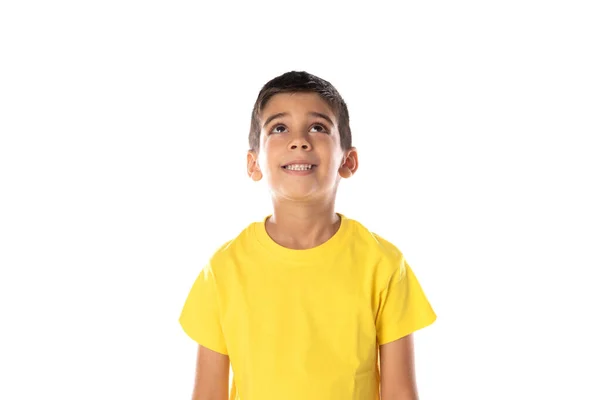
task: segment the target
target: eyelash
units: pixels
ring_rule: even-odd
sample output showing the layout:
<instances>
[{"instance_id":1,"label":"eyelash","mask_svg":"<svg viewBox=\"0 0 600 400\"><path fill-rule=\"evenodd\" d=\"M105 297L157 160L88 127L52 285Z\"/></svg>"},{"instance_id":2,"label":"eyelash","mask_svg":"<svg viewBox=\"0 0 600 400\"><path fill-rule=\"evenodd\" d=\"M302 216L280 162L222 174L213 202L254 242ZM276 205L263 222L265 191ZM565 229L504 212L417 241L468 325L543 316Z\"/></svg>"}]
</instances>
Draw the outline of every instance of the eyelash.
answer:
<instances>
[{"instance_id":1,"label":"eyelash","mask_svg":"<svg viewBox=\"0 0 600 400\"><path fill-rule=\"evenodd\" d=\"M316 123L311 126L311 129L316 126L319 126L323 128L323 131L317 133L324 133L329 134L329 132L326 126L320 123ZM280 126L286 126L283 124L279 123L273 126L272 126L269 132L269 136L271 134L278 133L282 133L280 132L273 132L275 128L279 127Z\"/></svg>"}]
</instances>

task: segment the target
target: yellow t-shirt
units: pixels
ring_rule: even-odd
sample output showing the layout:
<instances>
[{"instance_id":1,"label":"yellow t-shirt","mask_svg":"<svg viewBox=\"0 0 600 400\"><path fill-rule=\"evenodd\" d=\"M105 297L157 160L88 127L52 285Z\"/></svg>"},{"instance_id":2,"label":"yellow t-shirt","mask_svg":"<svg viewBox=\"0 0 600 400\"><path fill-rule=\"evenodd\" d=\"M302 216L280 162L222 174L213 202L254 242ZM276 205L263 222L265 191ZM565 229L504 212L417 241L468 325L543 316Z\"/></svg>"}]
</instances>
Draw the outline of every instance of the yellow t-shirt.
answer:
<instances>
[{"instance_id":1,"label":"yellow t-shirt","mask_svg":"<svg viewBox=\"0 0 600 400\"><path fill-rule=\"evenodd\" d=\"M379 381L378 346L403 337L434 322L436 316L411 268L397 248L356 221L339 214L341 218L340 227L333 237L321 245L307 250L295 250L282 247L271 239L265 229L265 220L251 224L214 254L196 279L185 302L179 321L185 332L195 341L205 347L229 356L233 373L233 382L230 394L230 400L379 400Z\"/></svg>"}]
</instances>

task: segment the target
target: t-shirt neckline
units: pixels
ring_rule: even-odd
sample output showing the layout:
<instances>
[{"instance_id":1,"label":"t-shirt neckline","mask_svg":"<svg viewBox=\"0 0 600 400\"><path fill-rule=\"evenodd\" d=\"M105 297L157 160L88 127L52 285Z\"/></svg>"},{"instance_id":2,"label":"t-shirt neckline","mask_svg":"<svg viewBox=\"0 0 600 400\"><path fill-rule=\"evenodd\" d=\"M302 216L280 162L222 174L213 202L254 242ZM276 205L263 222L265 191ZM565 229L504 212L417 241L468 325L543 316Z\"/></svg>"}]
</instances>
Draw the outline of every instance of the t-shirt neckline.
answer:
<instances>
[{"instance_id":1,"label":"t-shirt neckline","mask_svg":"<svg viewBox=\"0 0 600 400\"><path fill-rule=\"evenodd\" d=\"M269 235L266 229L266 222L272 214L267 215L259 222L254 223L253 233L261 248L272 256L279 258L294 264L304 264L314 262L319 262L341 251L344 242L349 232L349 221L342 213L336 213L340 218L340 225L337 231L325 242L315 247L307 249L291 249L283 246L274 241Z\"/></svg>"}]
</instances>

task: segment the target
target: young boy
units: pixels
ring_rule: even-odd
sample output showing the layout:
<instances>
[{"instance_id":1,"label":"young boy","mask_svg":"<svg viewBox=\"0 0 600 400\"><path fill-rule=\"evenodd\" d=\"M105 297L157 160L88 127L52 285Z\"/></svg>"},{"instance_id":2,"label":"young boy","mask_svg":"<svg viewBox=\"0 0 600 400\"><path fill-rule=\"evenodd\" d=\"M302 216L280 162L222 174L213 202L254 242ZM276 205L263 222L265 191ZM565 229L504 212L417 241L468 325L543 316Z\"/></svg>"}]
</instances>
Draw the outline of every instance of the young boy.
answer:
<instances>
[{"instance_id":1,"label":"young boy","mask_svg":"<svg viewBox=\"0 0 600 400\"><path fill-rule=\"evenodd\" d=\"M217 250L196 279L185 302L179 321L186 333L199 344L193 398L199 400L392 400L414 400L418 398L414 370L412 333L434 322L436 316L416 278L401 252L392 244L355 221L335 211L336 190L341 179L351 177L358 168L357 150L352 146L347 106L337 91L329 82L307 73L291 71L275 78L262 87L253 110L247 159L248 175L255 181L266 179L272 195L273 213L261 221L250 224L236 237ZM233 372L233 384L228 394L230 365Z\"/></svg>"}]
</instances>

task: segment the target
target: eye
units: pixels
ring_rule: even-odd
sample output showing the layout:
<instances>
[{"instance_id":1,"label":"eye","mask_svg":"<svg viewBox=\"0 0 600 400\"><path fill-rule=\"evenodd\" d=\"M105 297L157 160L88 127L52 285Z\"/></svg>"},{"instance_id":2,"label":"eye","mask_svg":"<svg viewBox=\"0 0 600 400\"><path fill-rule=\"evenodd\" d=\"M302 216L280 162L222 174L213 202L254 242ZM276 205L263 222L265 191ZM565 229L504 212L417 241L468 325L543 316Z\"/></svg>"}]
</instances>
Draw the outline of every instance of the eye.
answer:
<instances>
[{"instance_id":1,"label":"eye","mask_svg":"<svg viewBox=\"0 0 600 400\"><path fill-rule=\"evenodd\" d=\"M278 128L284 128L285 130L285 126L280 124L276 125L275 125L271 131L271 133L283 133L282 131L278 131Z\"/></svg>"},{"instance_id":2,"label":"eye","mask_svg":"<svg viewBox=\"0 0 600 400\"><path fill-rule=\"evenodd\" d=\"M317 132L322 133L328 133L327 129L324 125L318 124L314 124L312 128L320 128L320 130L317 130Z\"/></svg>"}]
</instances>

